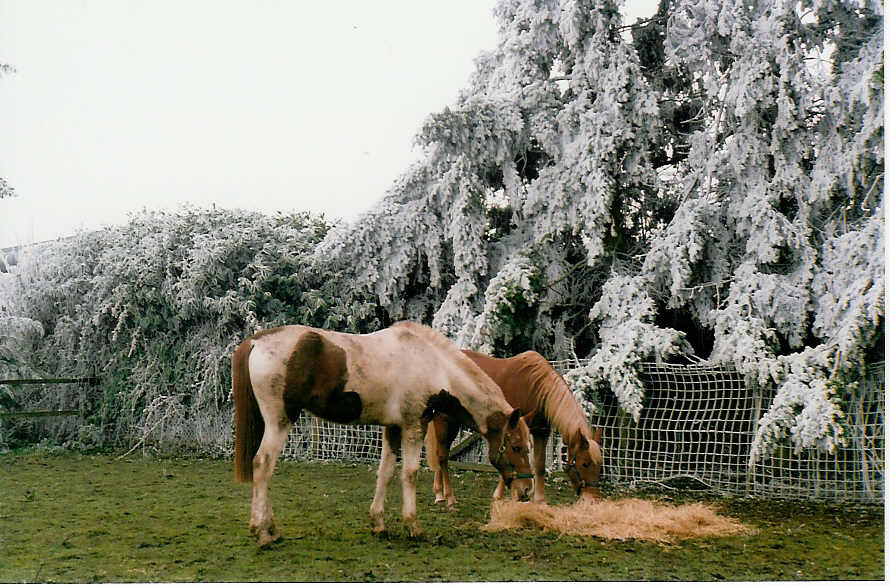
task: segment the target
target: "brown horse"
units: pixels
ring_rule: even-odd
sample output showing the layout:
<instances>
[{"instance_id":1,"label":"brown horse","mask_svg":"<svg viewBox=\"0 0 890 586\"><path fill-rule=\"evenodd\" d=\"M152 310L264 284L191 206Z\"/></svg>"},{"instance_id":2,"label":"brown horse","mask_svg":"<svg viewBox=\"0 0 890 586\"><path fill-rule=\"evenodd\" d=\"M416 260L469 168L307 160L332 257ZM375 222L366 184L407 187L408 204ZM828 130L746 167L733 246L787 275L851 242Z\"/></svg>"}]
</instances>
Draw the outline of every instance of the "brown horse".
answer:
<instances>
[{"instance_id":1,"label":"brown horse","mask_svg":"<svg viewBox=\"0 0 890 586\"><path fill-rule=\"evenodd\" d=\"M568 448L566 471L578 498L600 499L600 476L603 459L601 449L602 427L593 432L584 413L565 381L541 355L533 351L528 351L511 358L498 359L467 350L462 351L499 385L509 403L523 411L534 441L534 502L544 502L545 450L552 426L559 431ZM448 414L437 414L429 424L426 439L429 465L434 471L434 490L437 502L446 501L450 508L456 502L449 482L447 464L450 447L461 422ZM494 498L503 497L504 483L500 481Z\"/></svg>"},{"instance_id":2,"label":"brown horse","mask_svg":"<svg viewBox=\"0 0 890 586\"><path fill-rule=\"evenodd\" d=\"M421 533L416 518L416 481L425 427L435 414L468 414L488 442L491 462L500 472L502 481L523 491L531 490L531 481L518 477L517 473L530 472L527 446L524 453L513 451L515 445L528 446L529 431L518 410L510 406L496 385L474 363L456 349L442 334L419 324L404 322L368 335L345 334L303 326L288 326L262 331L241 342L232 359L233 394L235 405L235 479L240 482L254 482L250 527L260 546L279 539L268 495L268 484L291 426L303 408L335 423L378 424L385 426L375 494L370 511L373 532L384 531L384 493L393 473L400 444L402 455L402 518L411 536Z\"/></svg>"}]
</instances>

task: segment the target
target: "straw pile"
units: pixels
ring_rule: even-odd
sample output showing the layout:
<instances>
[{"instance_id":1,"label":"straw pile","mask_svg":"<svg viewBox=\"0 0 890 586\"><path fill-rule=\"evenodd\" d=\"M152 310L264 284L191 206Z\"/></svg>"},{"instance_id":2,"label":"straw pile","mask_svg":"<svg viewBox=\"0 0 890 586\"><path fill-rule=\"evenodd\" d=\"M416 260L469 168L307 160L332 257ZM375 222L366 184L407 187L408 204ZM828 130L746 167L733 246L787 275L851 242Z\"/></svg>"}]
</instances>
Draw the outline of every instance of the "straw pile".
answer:
<instances>
[{"instance_id":1,"label":"straw pile","mask_svg":"<svg viewBox=\"0 0 890 586\"><path fill-rule=\"evenodd\" d=\"M712 537L751 532L749 528L735 520L718 515L714 510L704 504L690 504L678 506L631 498L593 502L583 501L570 506L557 506L511 501L497 501L492 504L491 521L481 528L486 531L501 531L510 529L539 527L564 534L570 534L618 540L634 539L668 543L694 537Z\"/></svg>"}]
</instances>

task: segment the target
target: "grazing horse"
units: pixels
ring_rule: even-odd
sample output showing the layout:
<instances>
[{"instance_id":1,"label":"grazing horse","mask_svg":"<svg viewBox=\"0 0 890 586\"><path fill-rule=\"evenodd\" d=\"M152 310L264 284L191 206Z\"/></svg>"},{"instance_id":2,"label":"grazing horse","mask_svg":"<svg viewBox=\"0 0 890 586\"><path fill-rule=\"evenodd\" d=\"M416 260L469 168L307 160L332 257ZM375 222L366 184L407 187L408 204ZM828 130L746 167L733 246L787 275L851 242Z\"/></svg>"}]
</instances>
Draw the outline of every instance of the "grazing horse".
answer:
<instances>
[{"instance_id":1,"label":"grazing horse","mask_svg":"<svg viewBox=\"0 0 890 586\"><path fill-rule=\"evenodd\" d=\"M533 438L534 448L534 502L542 503L546 501L543 490L545 470L545 450L552 426L558 430L568 448L566 471L577 497L587 499L600 499L600 473L603 460L601 448L602 428L592 432L589 422L565 381L546 359L536 352L528 351L510 358L498 359L468 350L462 351L499 385L509 403L523 411ZM426 441L429 465L434 471L434 488L436 503L446 501L450 508L456 503L450 484L447 467L448 453L461 422L448 414L437 414L428 425ZM504 483L500 481L495 493L495 498L503 497Z\"/></svg>"},{"instance_id":2,"label":"grazing horse","mask_svg":"<svg viewBox=\"0 0 890 586\"><path fill-rule=\"evenodd\" d=\"M254 484L249 528L260 546L280 539L268 495L268 484L289 431L302 409L336 423L385 425L375 493L370 509L373 532L384 531L384 493L393 473L399 446L402 453L402 517L411 537L421 533L416 518L416 481L425 427L433 415L466 412L489 443L491 463L500 471L502 481L527 493L532 483L516 474L530 471L527 447L524 456L507 447L529 444L529 430L518 409L511 407L495 383L441 334L417 323L403 322L371 334L355 335L296 325L263 330L244 340L235 351L232 361L232 387L235 406L235 480Z\"/></svg>"}]
</instances>

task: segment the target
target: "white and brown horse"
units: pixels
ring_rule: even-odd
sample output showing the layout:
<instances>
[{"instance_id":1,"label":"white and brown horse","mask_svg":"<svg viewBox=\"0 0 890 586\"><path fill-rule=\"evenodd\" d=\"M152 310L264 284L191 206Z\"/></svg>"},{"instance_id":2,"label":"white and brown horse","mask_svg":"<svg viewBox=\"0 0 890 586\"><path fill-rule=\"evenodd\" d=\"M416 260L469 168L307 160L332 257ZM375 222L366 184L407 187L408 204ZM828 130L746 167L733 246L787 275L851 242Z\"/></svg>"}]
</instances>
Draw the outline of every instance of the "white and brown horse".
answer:
<instances>
[{"instance_id":1,"label":"white and brown horse","mask_svg":"<svg viewBox=\"0 0 890 586\"><path fill-rule=\"evenodd\" d=\"M468 350L462 351L497 383L509 403L523 412L532 434L534 446L534 502L544 502L545 450L552 426L559 432L568 448L566 471L578 498L600 499L600 476L603 459L601 448L602 427L593 432L584 413L565 381L546 359L536 352L528 351L510 358L499 359ZM447 464L449 451L461 422L448 413L437 414L428 425L426 441L429 465L434 471L434 490L437 502L447 502L450 508L456 501L449 482ZM504 483L500 481L494 498L503 497Z\"/></svg>"},{"instance_id":2,"label":"white and brown horse","mask_svg":"<svg viewBox=\"0 0 890 586\"><path fill-rule=\"evenodd\" d=\"M385 425L375 493L370 512L373 532L384 531L384 491L392 476L399 447L402 453L402 518L411 536L421 533L416 518L416 479L426 426L435 414L468 414L488 442L491 462L500 472L502 481L523 491L531 490L531 481L518 476L531 471L528 457L529 431L518 410L509 405L497 385L439 332L415 323L403 322L371 334L355 335L302 326L288 326L261 331L241 343L232 359L232 385L235 408L235 479L240 482L254 482L250 526L260 546L279 539L268 495L268 484L293 421L303 409L337 423ZM514 446L525 446L524 454L513 450Z\"/></svg>"}]
</instances>

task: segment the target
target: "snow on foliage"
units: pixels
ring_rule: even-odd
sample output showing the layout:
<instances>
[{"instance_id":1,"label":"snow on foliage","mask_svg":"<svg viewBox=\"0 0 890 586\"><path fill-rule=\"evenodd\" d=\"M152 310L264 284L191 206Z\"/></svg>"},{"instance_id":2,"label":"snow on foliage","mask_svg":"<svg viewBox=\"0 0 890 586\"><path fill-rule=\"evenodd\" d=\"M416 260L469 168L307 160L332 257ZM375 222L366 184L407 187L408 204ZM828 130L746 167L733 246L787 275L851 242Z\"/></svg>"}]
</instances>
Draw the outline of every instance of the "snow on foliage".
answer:
<instances>
[{"instance_id":1,"label":"snow on foliage","mask_svg":"<svg viewBox=\"0 0 890 586\"><path fill-rule=\"evenodd\" d=\"M590 319L600 322L601 345L591 358L587 366L576 369L568 374L567 381L579 382L607 381L623 409L632 415L635 421L639 421L645 389L638 376L640 362L648 360L662 361L673 355L691 353L691 349L685 340L682 332L655 326L652 322L656 312L655 303L648 293L643 276L629 277L616 277L609 279L603 289L602 296L590 311Z\"/></svg>"},{"instance_id":2,"label":"snow on foliage","mask_svg":"<svg viewBox=\"0 0 890 586\"><path fill-rule=\"evenodd\" d=\"M473 347L482 352L493 353L497 344L508 344L522 331L525 324L521 321L524 314L533 309L538 301L538 269L522 254L511 260L493 277L485 291L483 311L475 319L475 327L472 337L463 344L464 340L458 339L457 344Z\"/></svg>"},{"instance_id":3,"label":"snow on foliage","mask_svg":"<svg viewBox=\"0 0 890 586\"><path fill-rule=\"evenodd\" d=\"M883 256L885 251L883 206L872 216L860 230L852 231L828 240L823 248L823 270L814 278L813 289L817 309L813 322L813 332L829 346L833 353L834 363L831 370L836 371L844 365L863 362L862 352L868 347L862 342L871 340L883 330L885 271Z\"/></svg>"}]
</instances>

